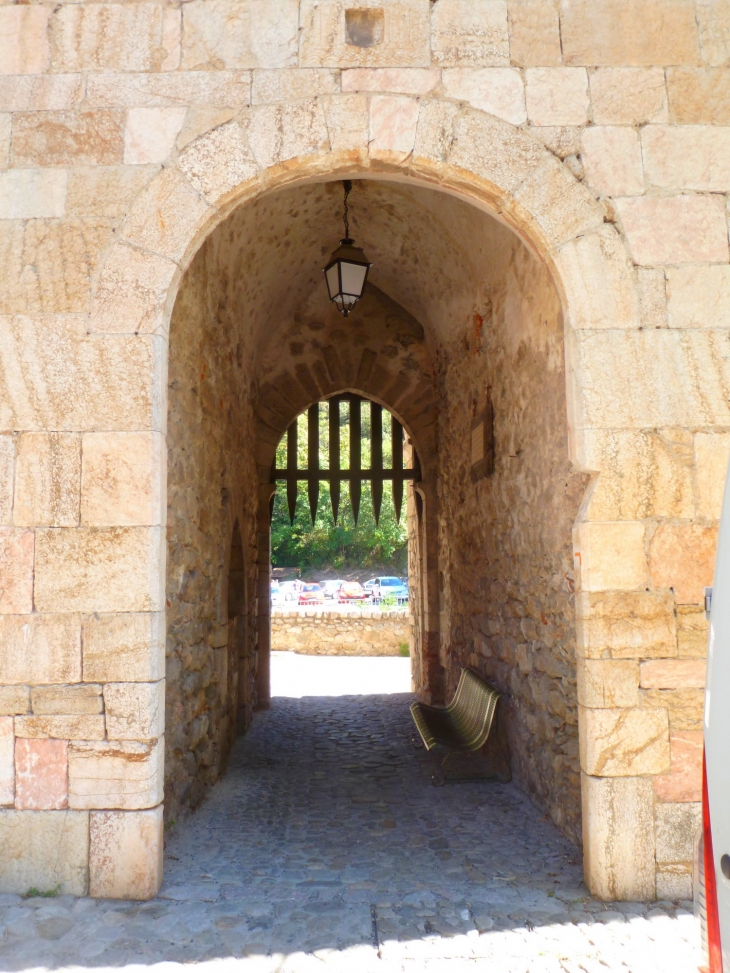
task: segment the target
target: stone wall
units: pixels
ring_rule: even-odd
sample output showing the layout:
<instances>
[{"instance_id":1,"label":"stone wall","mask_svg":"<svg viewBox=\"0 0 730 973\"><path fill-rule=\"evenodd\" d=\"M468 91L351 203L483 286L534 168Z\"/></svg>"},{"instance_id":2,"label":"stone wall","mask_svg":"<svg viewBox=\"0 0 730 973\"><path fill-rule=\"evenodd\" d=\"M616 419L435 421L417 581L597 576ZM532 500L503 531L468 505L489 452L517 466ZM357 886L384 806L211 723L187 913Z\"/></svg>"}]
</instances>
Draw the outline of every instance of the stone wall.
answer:
<instances>
[{"instance_id":1,"label":"stone wall","mask_svg":"<svg viewBox=\"0 0 730 973\"><path fill-rule=\"evenodd\" d=\"M405 610L383 611L368 609L356 613L308 609L304 611L272 611L271 620L272 637L271 642L272 650L296 652L302 654L340 656L397 656L401 654L401 647L409 645L410 628L408 614Z\"/></svg>"}]
</instances>

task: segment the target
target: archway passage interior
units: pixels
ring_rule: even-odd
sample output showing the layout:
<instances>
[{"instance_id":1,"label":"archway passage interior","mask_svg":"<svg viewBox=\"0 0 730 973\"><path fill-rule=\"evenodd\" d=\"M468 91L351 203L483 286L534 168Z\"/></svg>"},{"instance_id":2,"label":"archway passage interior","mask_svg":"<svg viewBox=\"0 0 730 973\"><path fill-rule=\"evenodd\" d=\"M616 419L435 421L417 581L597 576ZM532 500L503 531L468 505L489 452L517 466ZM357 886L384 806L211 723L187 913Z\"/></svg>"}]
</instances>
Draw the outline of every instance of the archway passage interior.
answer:
<instances>
[{"instance_id":1,"label":"archway passage interior","mask_svg":"<svg viewBox=\"0 0 730 973\"><path fill-rule=\"evenodd\" d=\"M340 233L341 183L301 183L239 206L205 241L183 278L171 320L169 393L168 638L166 814L196 803L221 772L236 727L245 731L257 706L267 705L271 468L277 445L295 417L315 401L352 391L385 406L402 424L418 450L422 477L408 488L409 559L414 586L411 643L416 691L425 700L439 702L454 689L462 665L472 665L509 695L504 710L515 778L574 840L580 840L580 803L571 532L588 479L569 465L561 305L548 268L508 227L461 199L414 184L355 179L350 203L352 234L373 262L364 297L346 321L328 301L321 270ZM228 581L234 556L248 597L242 613L229 619ZM236 523L240 531L240 555L232 541Z\"/></svg>"}]
</instances>

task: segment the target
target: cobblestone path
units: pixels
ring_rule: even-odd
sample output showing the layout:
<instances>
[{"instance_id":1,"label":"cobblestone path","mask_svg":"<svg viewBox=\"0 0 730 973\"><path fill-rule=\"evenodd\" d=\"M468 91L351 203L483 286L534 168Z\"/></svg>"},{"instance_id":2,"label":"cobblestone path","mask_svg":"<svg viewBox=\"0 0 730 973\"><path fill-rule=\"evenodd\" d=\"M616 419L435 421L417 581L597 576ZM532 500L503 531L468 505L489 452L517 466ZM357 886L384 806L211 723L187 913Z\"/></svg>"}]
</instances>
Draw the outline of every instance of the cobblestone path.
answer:
<instances>
[{"instance_id":1,"label":"cobblestone path","mask_svg":"<svg viewBox=\"0 0 730 973\"><path fill-rule=\"evenodd\" d=\"M23 900L16 896L0 896L0 969L10 971L34 968L149 966L191 963L218 971L233 966L245 973L325 971L501 971L505 973L694 972L698 964L695 923L690 903L606 904L591 900L582 884L580 855L513 785L476 783L431 787L429 756L410 747L409 695L278 698L235 749L227 775L196 813L167 833L165 883L158 899L143 904L66 898Z\"/></svg>"}]
</instances>

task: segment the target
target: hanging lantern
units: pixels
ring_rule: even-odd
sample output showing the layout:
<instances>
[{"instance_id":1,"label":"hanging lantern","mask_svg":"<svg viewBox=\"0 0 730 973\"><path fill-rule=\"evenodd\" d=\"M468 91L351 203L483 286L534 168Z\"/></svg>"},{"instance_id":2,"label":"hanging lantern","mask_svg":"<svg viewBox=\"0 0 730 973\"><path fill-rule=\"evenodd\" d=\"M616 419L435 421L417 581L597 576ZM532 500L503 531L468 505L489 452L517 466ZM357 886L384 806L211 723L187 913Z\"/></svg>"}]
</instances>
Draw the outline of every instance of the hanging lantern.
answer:
<instances>
[{"instance_id":1,"label":"hanging lantern","mask_svg":"<svg viewBox=\"0 0 730 973\"><path fill-rule=\"evenodd\" d=\"M324 272L330 298L336 305L345 318L353 308L362 295L369 270L371 265L361 248L355 246L349 235L348 198L352 188L352 182L347 179L344 183L344 219L345 236L340 242L340 246L334 251Z\"/></svg>"}]
</instances>

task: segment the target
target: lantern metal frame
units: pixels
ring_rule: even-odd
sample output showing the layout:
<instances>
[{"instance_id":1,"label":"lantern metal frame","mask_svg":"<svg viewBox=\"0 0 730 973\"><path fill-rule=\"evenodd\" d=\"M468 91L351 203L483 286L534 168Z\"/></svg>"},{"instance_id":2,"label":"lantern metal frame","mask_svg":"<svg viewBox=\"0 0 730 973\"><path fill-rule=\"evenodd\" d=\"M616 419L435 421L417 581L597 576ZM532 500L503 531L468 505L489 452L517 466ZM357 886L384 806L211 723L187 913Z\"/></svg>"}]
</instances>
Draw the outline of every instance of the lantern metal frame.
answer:
<instances>
[{"instance_id":1,"label":"lantern metal frame","mask_svg":"<svg viewBox=\"0 0 730 973\"><path fill-rule=\"evenodd\" d=\"M343 316L347 317L357 302L362 297L371 265L362 248L356 247L349 231L349 214L348 197L352 189L352 182L344 179L344 204L343 219L345 231L345 237L340 241L340 245L332 254L330 260L323 271L330 299L336 306ZM342 270L343 263L366 268L358 294L345 289ZM333 293L330 283L330 272L333 267L337 267L337 290ZM352 299L345 304L345 298Z\"/></svg>"}]
</instances>

